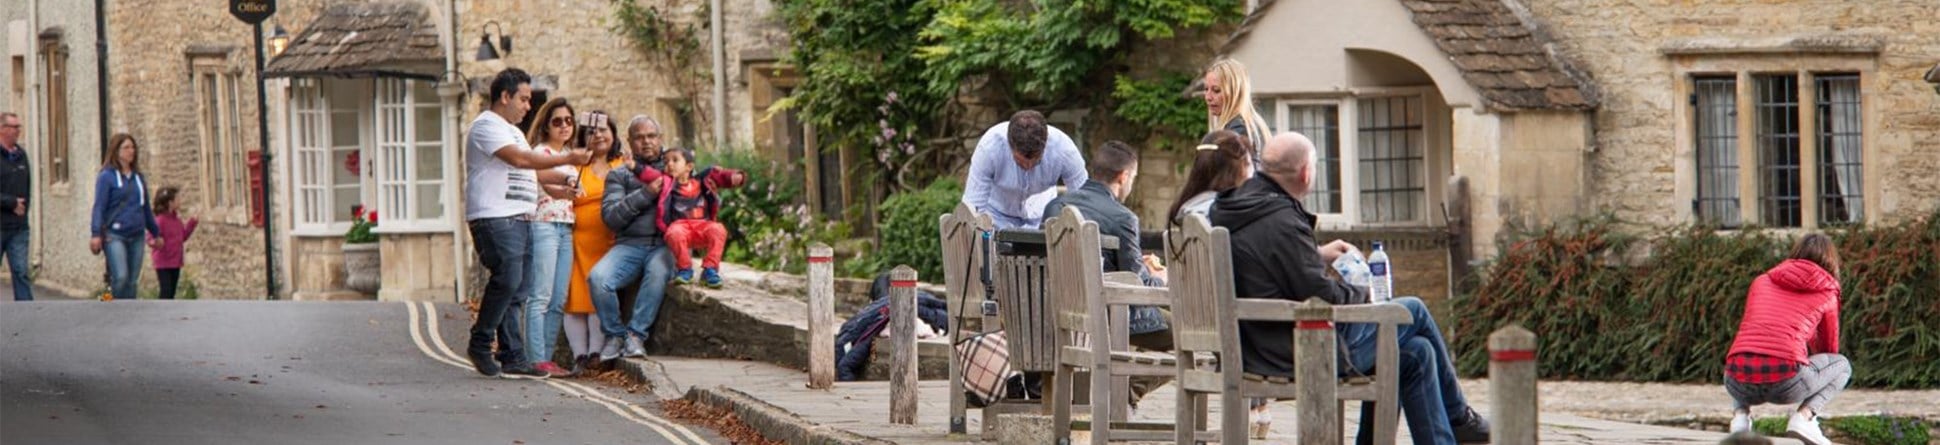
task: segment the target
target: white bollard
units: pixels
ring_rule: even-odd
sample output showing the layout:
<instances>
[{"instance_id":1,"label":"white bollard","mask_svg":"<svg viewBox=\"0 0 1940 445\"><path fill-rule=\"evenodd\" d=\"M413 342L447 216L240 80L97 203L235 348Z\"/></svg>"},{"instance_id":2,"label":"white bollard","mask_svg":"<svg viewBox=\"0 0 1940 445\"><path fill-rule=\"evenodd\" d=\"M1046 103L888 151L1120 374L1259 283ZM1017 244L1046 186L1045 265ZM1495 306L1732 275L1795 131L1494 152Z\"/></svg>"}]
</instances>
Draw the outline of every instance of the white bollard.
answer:
<instances>
[{"instance_id":1,"label":"white bollard","mask_svg":"<svg viewBox=\"0 0 1940 445\"><path fill-rule=\"evenodd\" d=\"M1492 443L1498 445L1532 445L1538 443L1538 411L1536 341L1534 333L1519 326L1512 325L1498 330L1489 337L1490 361L1489 379L1493 420Z\"/></svg>"},{"instance_id":2,"label":"white bollard","mask_svg":"<svg viewBox=\"0 0 1940 445\"><path fill-rule=\"evenodd\" d=\"M809 379L808 388L827 389L832 387L835 378L834 311L833 249L824 244L818 243L810 247L808 254L808 291Z\"/></svg>"},{"instance_id":3,"label":"white bollard","mask_svg":"<svg viewBox=\"0 0 1940 445\"><path fill-rule=\"evenodd\" d=\"M905 264L893 269L891 276L890 304L891 316L890 332L892 345L890 422L894 424L914 424L917 417L917 385L918 381L917 344L915 337L916 310L915 297L916 271Z\"/></svg>"}]
</instances>

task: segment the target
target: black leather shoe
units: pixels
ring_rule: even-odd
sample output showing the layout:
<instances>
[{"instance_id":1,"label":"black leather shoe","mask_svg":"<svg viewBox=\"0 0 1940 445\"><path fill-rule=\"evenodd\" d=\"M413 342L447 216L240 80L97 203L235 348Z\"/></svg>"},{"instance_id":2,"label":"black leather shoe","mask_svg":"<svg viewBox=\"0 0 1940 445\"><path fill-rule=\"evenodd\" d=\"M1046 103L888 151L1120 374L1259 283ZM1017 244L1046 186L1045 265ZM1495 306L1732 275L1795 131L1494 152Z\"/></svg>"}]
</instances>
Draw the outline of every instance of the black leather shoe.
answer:
<instances>
[{"instance_id":1,"label":"black leather shoe","mask_svg":"<svg viewBox=\"0 0 1940 445\"><path fill-rule=\"evenodd\" d=\"M1489 422L1471 408L1465 408L1468 418L1466 422L1452 425L1454 434L1459 444L1489 444L1491 434Z\"/></svg>"},{"instance_id":2,"label":"black leather shoe","mask_svg":"<svg viewBox=\"0 0 1940 445\"><path fill-rule=\"evenodd\" d=\"M481 374L487 377L498 377L501 373L501 368L497 362L490 353L467 352L468 357L477 371Z\"/></svg>"}]
</instances>

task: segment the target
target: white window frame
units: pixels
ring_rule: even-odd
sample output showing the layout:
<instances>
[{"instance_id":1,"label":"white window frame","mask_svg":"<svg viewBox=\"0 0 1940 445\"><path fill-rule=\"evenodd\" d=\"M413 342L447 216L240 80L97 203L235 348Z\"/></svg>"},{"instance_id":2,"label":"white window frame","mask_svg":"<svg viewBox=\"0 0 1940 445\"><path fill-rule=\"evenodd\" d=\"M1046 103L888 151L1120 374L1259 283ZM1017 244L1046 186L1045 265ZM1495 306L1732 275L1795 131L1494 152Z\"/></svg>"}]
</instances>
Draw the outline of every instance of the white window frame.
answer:
<instances>
[{"instance_id":1,"label":"white window frame","mask_svg":"<svg viewBox=\"0 0 1940 445\"><path fill-rule=\"evenodd\" d=\"M1361 88L1346 94L1307 95L1274 99L1273 131L1280 132L1290 128L1291 108L1299 106L1335 106L1340 155L1338 159L1341 183L1341 212L1316 214L1319 230L1349 230L1367 228L1406 228L1437 227L1442 224L1440 209L1443 178L1449 174L1446 151L1453 149L1444 145L1437 135L1446 130L1450 124L1444 103L1432 99L1437 91L1431 87L1400 87L1396 88ZM1377 98L1413 96L1419 99L1422 107L1423 157L1422 181L1424 192L1415 220L1373 223L1361 220L1361 188L1359 170L1359 100Z\"/></svg>"},{"instance_id":2,"label":"white window frame","mask_svg":"<svg viewBox=\"0 0 1940 445\"><path fill-rule=\"evenodd\" d=\"M443 128L437 129L439 139L420 143L417 138L416 113L421 109L440 110L439 122L443 125L442 104L437 97L419 98L415 82L425 81L390 78L379 78L377 82L374 101L377 141L370 171L375 180L376 208L380 209L380 223L373 231L379 233L415 233L448 232L451 228L448 215L453 209L449 202L445 203L443 215L416 215L420 197L417 192L418 186L435 185L442 187L436 195L442 201L447 195L442 188L451 186L444 178L425 180L417 177L419 148L443 148ZM450 159L446 157L440 165L441 176L448 177ZM442 155L446 150L435 150Z\"/></svg>"},{"instance_id":3,"label":"white window frame","mask_svg":"<svg viewBox=\"0 0 1940 445\"><path fill-rule=\"evenodd\" d=\"M1760 75L1796 75L1800 104L1801 224L1797 227L1772 228L1780 232L1799 233L1822 229L1820 184L1819 133L1817 127L1817 78L1826 75L1858 75L1861 146L1860 202L1863 209L1861 223L1880 221L1884 214L1881 210L1883 181L1878 180L1883 173L1879 152L1879 101L1875 95L1879 89L1876 53L1843 54L1802 57L1789 53L1744 55L1674 55L1673 127L1677 150L1674 172L1676 177L1674 212L1678 220L1695 222L1700 219L1690 204L1696 199L1698 179L1694 119L1696 111L1687 98L1693 93L1693 78L1710 76L1734 76L1737 82L1739 152L1739 208L1741 220L1747 224L1762 223L1763 198L1756 176L1761 163L1757 156L1753 82ZM1739 229L1727 228L1724 232L1735 232Z\"/></svg>"},{"instance_id":4,"label":"white window frame","mask_svg":"<svg viewBox=\"0 0 1940 445\"><path fill-rule=\"evenodd\" d=\"M290 121L292 153L292 218L294 230L297 234L341 233L349 228L348 222L331 222L332 184L327 183L332 163L329 129L330 117L328 98L323 91L322 82L316 79L298 78L290 82Z\"/></svg>"}]
</instances>

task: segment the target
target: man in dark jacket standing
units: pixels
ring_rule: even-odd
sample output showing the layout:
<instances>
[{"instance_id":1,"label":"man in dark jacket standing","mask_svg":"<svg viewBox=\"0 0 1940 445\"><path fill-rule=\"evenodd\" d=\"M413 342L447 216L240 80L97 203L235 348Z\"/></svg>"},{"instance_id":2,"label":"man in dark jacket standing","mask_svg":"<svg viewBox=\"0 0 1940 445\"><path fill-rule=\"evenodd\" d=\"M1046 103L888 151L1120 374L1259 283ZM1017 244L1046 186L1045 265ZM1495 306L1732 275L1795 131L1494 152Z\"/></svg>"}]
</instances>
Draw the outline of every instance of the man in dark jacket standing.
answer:
<instances>
[{"instance_id":1,"label":"man in dark jacket standing","mask_svg":"<svg viewBox=\"0 0 1940 445\"><path fill-rule=\"evenodd\" d=\"M18 143L22 124L18 115L10 112L0 112L0 253L9 264L15 301L33 301L28 253L30 240L28 220L26 216L29 207L32 181L29 161L24 150Z\"/></svg>"},{"instance_id":2,"label":"man in dark jacket standing","mask_svg":"<svg viewBox=\"0 0 1940 445\"><path fill-rule=\"evenodd\" d=\"M644 343L655 320L673 269L673 262L657 220L658 190L648 190L641 176L657 177L664 164L661 154L662 129L656 121L642 116L633 119L628 128L631 157L629 164L613 170L607 176L601 204L601 219L616 235L614 247L592 268L588 278L595 310L607 339L600 355L600 360L613 360L621 356L640 357L645 356ZM629 323L622 323L617 292L637 280L639 287Z\"/></svg>"},{"instance_id":3,"label":"man in dark jacket standing","mask_svg":"<svg viewBox=\"0 0 1940 445\"><path fill-rule=\"evenodd\" d=\"M1312 142L1297 133L1284 133L1272 138L1263 151L1261 172L1238 188L1221 194L1209 215L1210 223L1229 229L1236 296L1243 298L1269 298L1301 301L1316 297L1333 304L1362 304L1368 302L1368 289L1329 278L1326 271L1332 261L1353 248L1340 240L1318 247L1313 228L1316 219L1296 197L1304 196L1312 189L1314 154ZM1399 327L1400 369L1379 372L1399 372L1401 402L1414 444L1488 443L1488 422L1469 407L1456 381L1452 361L1434 319L1419 298L1405 297L1393 300L1413 314L1413 323ZM1287 377L1293 376L1292 322L1240 322L1242 361L1247 373ZM1343 373L1373 373L1376 343L1373 324L1341 324L1336 328L1351 366L1344 367ZM1369 438L1372 423L1363 423L1359 437ZM1364 406L1363 418L1371 417L1371 410Z\"/></svg>"}]
</instances>

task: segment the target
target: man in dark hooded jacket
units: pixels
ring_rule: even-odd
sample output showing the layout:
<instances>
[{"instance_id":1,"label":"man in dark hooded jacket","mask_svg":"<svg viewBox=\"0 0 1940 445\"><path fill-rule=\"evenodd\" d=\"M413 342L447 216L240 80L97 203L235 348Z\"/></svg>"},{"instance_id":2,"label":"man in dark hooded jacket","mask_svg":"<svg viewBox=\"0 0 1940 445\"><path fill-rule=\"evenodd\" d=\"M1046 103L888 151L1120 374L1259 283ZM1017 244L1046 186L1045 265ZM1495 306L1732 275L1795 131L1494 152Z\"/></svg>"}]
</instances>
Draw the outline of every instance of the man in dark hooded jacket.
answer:
<instances>
[{"instance_id":1,"label":"man in dark hooded jacket","mask_svg":"<svg viewBox=\"0 0 1940 445\"><path fill-rule=\"evenodd\" d=\"M1284 133L1271 139L1262 153L1262 170L1240 187L1220 194L1209 216L1210 223L1230 230L1235 293L1239 298L1268 298L1301 301L1315 297L1336 305L1368 303L1368 290L1328 277L1326 270L1334 259L1352 250L1352 246L1339 240L1318 247L1313 228L1316 219L1297 198L1312 190L1314 151L1311 141L1296 133ZM1450 355L1432 316L1418 298L1404 296L1393 301L1411 311L1413 323L1399 327L1400 369L1380 372L1399 372L1401 402L1414 444L1488 443L1488 422L1470 408L1457 385ZM1247 373L1293 377L1292 322L1240 322L1242 362ZM1336 328L1351 366L1343 366L1343 374L1373 372L1376 341L1374 325L1342 323ZM1372 422L1364 422L1359 437L1368 443ZM1371 418L1371 410L1364 406L1362 418Z\"/></svg>"}]
</instances>

